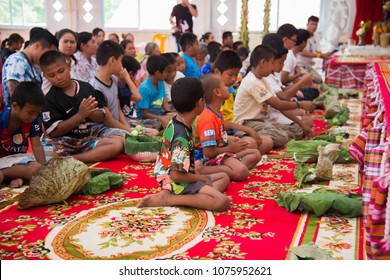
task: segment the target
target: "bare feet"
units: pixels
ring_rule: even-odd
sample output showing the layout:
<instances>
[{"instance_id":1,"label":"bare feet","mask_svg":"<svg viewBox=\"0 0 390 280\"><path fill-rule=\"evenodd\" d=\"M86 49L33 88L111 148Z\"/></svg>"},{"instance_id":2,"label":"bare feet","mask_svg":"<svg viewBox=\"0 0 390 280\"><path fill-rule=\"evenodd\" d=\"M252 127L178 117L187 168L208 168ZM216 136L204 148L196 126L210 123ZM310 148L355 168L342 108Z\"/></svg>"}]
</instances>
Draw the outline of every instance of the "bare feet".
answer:
<instances>
[{"instance_id":1,"label":"bare feet","mask_svg":"<svg viewBox=\"0 0 390 280\"><path fill-rule=\"evenodd\" d=\"M169 203L168 202L169 196L173 195L168 192L170 191L164 190L156 194L154 194L148 195L143 198L142 199L137 205L138 208L147 207L167 206L171 206L167 204Z\"/></svg>"},{"instance_id":2,"label":"bare feet","mask_svg":"<svg viewBox=\"0 0 390 280\"><path fill-rule=\"evenodd\" d=\"M233 203L232 200L232 198L228 196L225 196L224 200L225 200L223 204L218 208L214 209L214 211L219 212L224 212L231 208Z\"/></svg>"},{"instance_id":3,"label":"bare feet","mask_svg":"<svg viewBox=\"0 0 390 280\"><path fill-rule=\"evenodd\" d=\"M10 187L13 188L18 188L22 186L23 184L23 180L19 178L17 179L15 179L10 182Z\"/></svg>"}]
</instances>

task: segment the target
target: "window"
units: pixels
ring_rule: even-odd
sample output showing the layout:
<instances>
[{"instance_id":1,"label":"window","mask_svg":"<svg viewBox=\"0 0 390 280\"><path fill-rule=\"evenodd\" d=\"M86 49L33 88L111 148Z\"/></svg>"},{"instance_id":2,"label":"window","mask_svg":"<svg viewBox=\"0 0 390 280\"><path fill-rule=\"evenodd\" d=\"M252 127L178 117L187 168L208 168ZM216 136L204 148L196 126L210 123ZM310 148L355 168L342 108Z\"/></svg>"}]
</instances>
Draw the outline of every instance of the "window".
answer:
<instances>
[{"instance_id":1,"label":"window","mask_svg":"<svg viewBox=\"0 0 390 280\"><path fill-rule=\"evenodd\" d=\"M43 0L0 0L0 25L28 26L46 26L45 1Z\"/></svg>"},{"instance_id":2,"label":"window","mask_svg":"<svg viewBox=\"0 0 390 280\"><path fill-rule=\"evenodd\" d=\"M169 17L173 7L177 4L177 0L164 0L163 5L160 0L123 0L119 1L115 0L103 0L104 20L104 28L122 28L141 29L139 30L148 29L156 30L161 29L166 30L171 28L169 20Z\"/></svg>"},{"instance_id":3,"label":"window","mask_svg":"<svg viewBox=\"0 0 390 280\"><path fill-rule=\"evenodd\" d=\"M270 17L270 31L275 32L279 26L285 23L290 23L299 28L306 28L307 19L312 15L319 16L320 14L320 0L293 0L295 1L287 0L280 0L276 1L272 1ZM249 31L263 31L264 4L265 0L259 0L257 1L248 1L248 27ZM241 20L241 1L237 1L237 22L238 24L237 29L238 31Z\"/></svg>"}]
</instances>

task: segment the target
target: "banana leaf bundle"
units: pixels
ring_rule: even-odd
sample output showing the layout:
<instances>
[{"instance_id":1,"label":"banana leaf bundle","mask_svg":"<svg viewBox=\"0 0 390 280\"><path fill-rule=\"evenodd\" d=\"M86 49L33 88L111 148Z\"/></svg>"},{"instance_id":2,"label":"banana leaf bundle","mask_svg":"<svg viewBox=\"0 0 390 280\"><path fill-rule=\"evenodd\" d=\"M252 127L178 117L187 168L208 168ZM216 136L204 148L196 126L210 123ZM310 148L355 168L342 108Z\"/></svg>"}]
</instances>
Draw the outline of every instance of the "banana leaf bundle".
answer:
<instances>
[{"instance_id":1,"label":"banana leaf bundle","mask_svg":"<svg viewBox=\"0 0 390 280\"><path fill-rule=\"evenodd\" d=\"M348 99L353 98L357 98L359 95L359 91L357 91L353 89L341 89L334 87L327 85L329 84L322 83L320 86L320 90L324 92L331 90L337 91L339 98Z\"/></svg>"},{"instance_id":2,"label":"banana leaf bundle","mask_svg":"<svg viewBox=\"0 0 390 280\"><path fill-rule=\"evenodd\" d=\"M324 106L325 110L324 117L327 119L329 119L333 117L339 113L342 109L340 103L338 99L338 94L336 90L330 90L323 95L325 95L325 99L323 101Z\"/></svg>"},{"instance_id":3,"label":"banana leaf bundle","mask_svg":"<svg viewBox=\"0 0 390 280\"><path fill-rule=\"evenodd\" d=\"M318 146L326 146L333 143L327 141L321 140L290 140L287 144L286 150L287 154L286 153L285 157L291 157L295 160L299 162L317 162L319 154L318 150ZM340 152L339 156L336 161L336 163L351 163L355 162L353 158L349 155L348 150L344 147L340 147Z\"/></svg>"},{"instance_id":4,"label":"banana leaf bundle","mask_svg":"<svg viewBox=\"0 0 390 280\"><path fill-rule=\"evenodd\" d=\"M348 120L349 118L350 112L349 108L345 107L333 117L329 120L326 121L326 124L330 126L341 126L345 124Z\"/></svg>"},{"instance_id":5,"label":"banana leaf bundle","mask_svg":"<svg viewBox=\"0 0 390 280\"><path fill-rule=\"evenodd\" d=\"M349 197L348 196L336 193L306 193L280 192L275 199L279 206L286 208L287 211L292 212L296 210L313 213L317 216L330 215L340 215L348 217L357 217L362 215L362 204L361 200Z\"/></svg>"}]
</instances>

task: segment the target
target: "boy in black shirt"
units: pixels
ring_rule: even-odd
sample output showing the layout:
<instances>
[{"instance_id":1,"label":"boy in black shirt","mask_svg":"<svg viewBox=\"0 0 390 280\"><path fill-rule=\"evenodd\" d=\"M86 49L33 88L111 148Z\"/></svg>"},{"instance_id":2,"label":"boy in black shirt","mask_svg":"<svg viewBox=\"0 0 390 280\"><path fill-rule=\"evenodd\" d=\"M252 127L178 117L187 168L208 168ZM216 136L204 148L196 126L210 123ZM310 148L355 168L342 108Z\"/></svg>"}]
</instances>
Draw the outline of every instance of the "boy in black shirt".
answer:
<instances>
[{"instance_id":1,"label":"boy in black shirt","mask_svg":"<svg viewBox=\"0 0 390 280\"><path fill-rule=\"evenodd\" d=\"M60 52L54 51L49 51L42 56L40 60L40 67L45 77L51 82L52 86L45 98L46 103L42 113L42 119L45 130L45 135L43 143L46 154L52 156L67 156L71 155L75 158L86 163L92 162L105 161L114 157L123 151L123 138L115 136L99 139L91 136L91 126L90 122L102 122L104 118L104 110L101 109L105 104L104 98L98 94L90 84L70 78L70 70L65 58Z\"/></svg>"}]
</instances>

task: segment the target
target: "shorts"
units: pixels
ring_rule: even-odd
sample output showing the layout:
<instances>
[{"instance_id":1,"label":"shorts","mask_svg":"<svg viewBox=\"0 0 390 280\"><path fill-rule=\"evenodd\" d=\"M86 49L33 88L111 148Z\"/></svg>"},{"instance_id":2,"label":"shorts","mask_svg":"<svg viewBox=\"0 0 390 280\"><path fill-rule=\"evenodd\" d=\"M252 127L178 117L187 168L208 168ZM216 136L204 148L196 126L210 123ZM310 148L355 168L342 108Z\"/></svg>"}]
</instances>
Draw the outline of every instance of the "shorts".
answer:
<instances>
[{"instance_id":1,"label":"shorts","mask_svg":"<svg viewBox=\"0 0 390 280\"><path fill-rule=\"evenodd\" d=\"M304 131L302 127L295 123L290 123L292 124L274 124L275 126L276 127L285 131L289 131L292 136L294 140L298 140L303 138L304 134Z\"/></svg>"},{"instance_id":2,"label":"shorts","mask_svg":"<svg viewBox=\"0 0 390 280\"><path fill-rule=\"evenodd\" d=\"M230 157L235 157L237 156L233 153L231 152L226 152L219 155L214 158L210 159L204 157L203 150L204 149L196 149L194 155L195 153L195 161L201 160L202 161L204 165L211 166L221 165L223 160L225 156Z\"/></svg>"},{"instance_id":3,"label":"shorts","mask_svg":"<svg viewBox=\"0 0 390 280\"><path fill-rule=\"evenodd\" d=\"M211 159L206 159L205 165L206 164L208 166L213 166L222 165L222 162L225 157L231 157L235 158L237 156L234 153L230 152L226 152L221 154Z\"/></svg>"},{"instance_id":4,"label":"shorts","mask_svg":"<svg viewBox=\"0 0 390 280\"><path fill-rule=\"evenodd\" d=\"M304 96L303 98L299 97L297 97L297 100L300 101L309 101L313 100L319 96L319 92L318 89L312 88L302 88L301 90Z\"/></svg>"},{"instance_id":5,"label":"shorts","mask_svg":"<svg viewBox=\"0 0 390 280\"><path fill-rule=\"evenodd\" d=\"M7 156L1 158L0 163L0 170L3 169L11 167L17 165L27 165L31 162L35 162L35 158L33 154L31 153L20 153L18 154L14 154Z\"/></svg>"},{"instance_id":6,"label":"shorts","mask_svg":"<svg viewBox=\"0 0 390 280\"><path fill-rule=\"evenodd\" d=\"M53 152L62 157L69 156L86 152L94 148L99 141L99 139L95 137L91 136L79 139L65 136L57 138L44 138L42 141L43 148L45 152Z\"/></svg>"},{"instance_id":7,"label":"shorts","mask_svg":"<svg viewBox=\"0 0 390 280\"><path fill-rule=\"evenodd\" d=\"M200 189L207 185L203 182L201 181L197 181L195 182L190 183L186 186L185 186L183 191L179 193L176 193L172 190L175 188L175 184L176 186L180 186L180 183L177 183L171 182L170 192L175 195L192 194L198 193ZM211 182L211 176L209 175L204 175L210 180ZM163 187L163 189L167 189L165 188Z\"/></svg>"},{"instance_id":8,"label":"shorts","mask_svg":"<svg viewBox=\"0 0 390 280\"><path fill-rule=\"evenodd\" d=\"M107 127L103 125L99 124L95 124L97 125L93 125L91 129L91 135L94 137L101 138L105 138L111 136L121 136L127 134L125 133L129 133L127 131L119 128L115 128Z\"/></svg>"},{"instance_id":9,"label":"shorts","mask_svg":"<svg viewBox=\"0 0 390 280\"><path fill-rule=\"evenodd\" d=\"M243 125L253 128L259 135L267 135L271 137L273 141L274 148L280 148L287 144L289 140L289 133L284 130L284 128L273 125L268 124L260 120L248 120L244 121ZM241 131L236 132L236 136L241 137L245 135L246 135L246 133Z\"/></svg>"},{"instance_id":10,"label":"shorts","mask_svg":"<svg viewBox=\"0 0 390 280\"><path fill-rule=\"evenodd\" d=\"M199 190L205 186L207 184L201 181L197 181L197 182L190 183L186 186L181 194L194 194L199 192ZM204 175L210 180L211 180L211 176L209 175Z\"/></svg>"}]
</instances>

